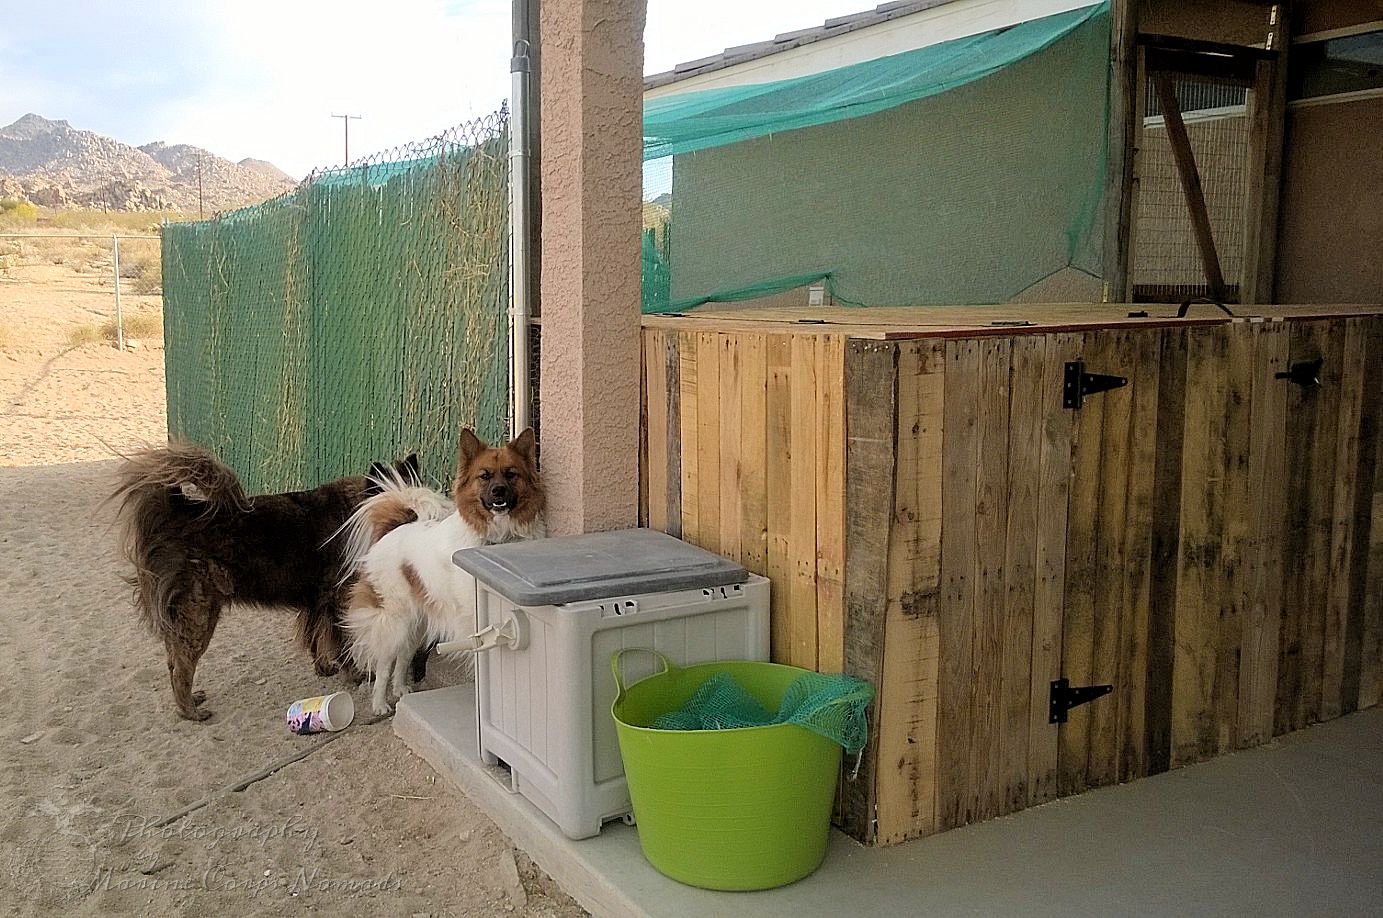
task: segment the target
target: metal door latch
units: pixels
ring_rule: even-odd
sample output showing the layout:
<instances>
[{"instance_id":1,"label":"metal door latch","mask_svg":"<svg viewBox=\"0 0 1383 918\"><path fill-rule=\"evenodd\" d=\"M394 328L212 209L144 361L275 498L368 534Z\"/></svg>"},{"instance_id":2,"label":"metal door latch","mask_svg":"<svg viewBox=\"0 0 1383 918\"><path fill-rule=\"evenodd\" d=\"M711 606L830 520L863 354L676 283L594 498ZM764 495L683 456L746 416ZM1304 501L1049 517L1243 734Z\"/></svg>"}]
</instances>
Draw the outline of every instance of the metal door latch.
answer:
<instances>
[{"instance_id":1,"label":"metal door latch","mask_svg":"<svg viewBox=\"0 0 1383 918\"><path fill-rule=\"evenodd\" d=\"M1321 386L1320 373L1323 364L1323 358L1317 358L1310 361L1302 361L1291 364L1288 370L1276 373L1274 378L1287 380L1306 389Z\"/></svg>"}]
</instances>

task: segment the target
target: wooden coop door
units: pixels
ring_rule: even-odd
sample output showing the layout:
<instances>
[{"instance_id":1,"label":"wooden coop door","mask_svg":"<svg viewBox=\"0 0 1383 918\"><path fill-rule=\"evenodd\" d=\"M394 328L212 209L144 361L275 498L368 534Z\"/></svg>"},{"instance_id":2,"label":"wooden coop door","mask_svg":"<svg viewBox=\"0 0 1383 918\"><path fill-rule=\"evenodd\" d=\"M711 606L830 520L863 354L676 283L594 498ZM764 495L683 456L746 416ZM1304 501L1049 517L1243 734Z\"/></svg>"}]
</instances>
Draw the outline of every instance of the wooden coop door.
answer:
<instances>
[{"instance_id":1,"label":"wooden coop door","mask_svg":"<svg viewBox=\"0 0 1383 918\"><path fill-rule=\"evenodd\" d=\"M1224 304L1264 302L1271 299L1271 267L1281 143L1280 63L1277 51L1147 35L1139 35L1135 176L1130 264L1133 300L1144 302L1210 301Z\"/></svg>"},{"instance_id":2,"label":"wooden coop door","mask_svg":"<svg viewBox=\"0 0 1383 918\"><path fill-rule=\"evenodd\" d=\"M1064 602L1060 638L1061 674L1074 686L1113 686L1109 694L1071 709L1058 732L1058 782L1060 795L1129 780L1263 743L1275 736L1378 702L1379 606L1367 599L1383 536L1373 518L1382 482L1376 472L1383 363L1383 319L1353 318L1305 322L1243 322L1155 331L1102 331L1085 333L1080 357L1089 371L1127 377L1128 385L1089 397L1072 420Z\"/></svg>"}]
</instances>

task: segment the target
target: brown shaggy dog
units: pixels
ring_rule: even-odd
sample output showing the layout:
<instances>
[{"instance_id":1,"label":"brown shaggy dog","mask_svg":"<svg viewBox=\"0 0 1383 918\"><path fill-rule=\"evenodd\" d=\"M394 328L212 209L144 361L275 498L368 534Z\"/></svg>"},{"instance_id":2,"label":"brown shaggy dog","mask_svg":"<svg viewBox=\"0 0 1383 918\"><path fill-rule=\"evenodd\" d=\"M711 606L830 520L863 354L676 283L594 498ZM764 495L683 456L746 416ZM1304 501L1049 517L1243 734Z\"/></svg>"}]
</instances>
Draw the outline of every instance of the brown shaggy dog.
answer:
<instances>
[{"instance_id":1,"label":"brown shaggy dog","mask_svg":"<svg viewBox=\"0 0 1383 918\"><path fill-rule=\"evenodd\" d=\"M347 594L342 582L343 540L331 538L375 487L364 475L342 478L305 491L247 497L235 473L203 448L186 443L144 450L125 461L113 499L119 499L125 553L135 569L129 581L144 622L164 642L174 699L180 716L193 721L206 720L212 713L201 705L206 693L192 691L195 671L226 605L287 606L297 613L297 641L312 655L318 675L335 674L344 661L344 638L339 621ZM392 466L398 478L418 479L417 458L412 456ZM377 463L370 469L376 478L389 471Z\"/></svg>"}]
</instances>

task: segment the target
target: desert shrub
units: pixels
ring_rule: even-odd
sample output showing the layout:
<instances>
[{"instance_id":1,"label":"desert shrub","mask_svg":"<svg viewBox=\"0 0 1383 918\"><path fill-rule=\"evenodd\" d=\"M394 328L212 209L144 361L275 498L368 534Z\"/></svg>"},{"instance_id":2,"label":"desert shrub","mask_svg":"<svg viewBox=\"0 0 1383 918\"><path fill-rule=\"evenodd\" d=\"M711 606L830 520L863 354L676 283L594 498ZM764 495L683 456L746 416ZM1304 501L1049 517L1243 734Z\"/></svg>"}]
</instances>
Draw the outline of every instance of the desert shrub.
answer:
<instances>
[{"instance_id":1,"label":"desert shrub","mask_svg":"<svg viewBox=\"0 0 1383 918\"><path fill-rule=\"evenodd\" d=\"M126 339L160 339L163 334L162 313L156 310L137 310L124 315L124 329ZM92 322L77 326L69 330L68 343L77 346L101 343L114 344L117 340L117 329L114 317L98 322Z\"/></svg>"},{"instance_id":2,"label":"desert shrub","mask_svg":"<svg viewBox=\"0 0 1383 918\"><path fill-rule=\"evenodd\" d=\"M38 212L36 206L29 202L15 199L0 199L0 216L5 222L13 225L32 224L37 220Z\"/></svg>"},{"instance_id":3,"label":"desert shrub","mask_svg":"<svg viewBox=\"0 0 1383 918\"><path fill-rule=\"evenodd\" d=\"M101 324L92 322L73 327L68 334L68 343L75 346L99 343L102 339Z\"/></svg>"},{"instance_id":4,"label":"desert shrub","mask_svg":"<svg viewBox=\"0 0 1383 918\"><path fill-rule=\"evenodd\" d=\"M127 338L144 339L161 338L163 333L163 323L161 313L147 310L141 310L125 316L125 333ZM113 319L102 327L109 340L115 340L115 325Z\"/></svg>"}]
</instances>

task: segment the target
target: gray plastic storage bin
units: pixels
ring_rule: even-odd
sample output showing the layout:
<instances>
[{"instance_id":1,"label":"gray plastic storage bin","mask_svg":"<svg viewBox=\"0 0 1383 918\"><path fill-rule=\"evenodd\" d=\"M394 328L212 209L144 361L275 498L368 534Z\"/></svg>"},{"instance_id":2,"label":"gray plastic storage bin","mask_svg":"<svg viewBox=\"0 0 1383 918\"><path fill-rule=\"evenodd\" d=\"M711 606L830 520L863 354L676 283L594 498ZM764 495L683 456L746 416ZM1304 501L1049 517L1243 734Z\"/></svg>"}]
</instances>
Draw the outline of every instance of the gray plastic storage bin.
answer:
<instances>
[{"instance_id":1,"label":"gray plastic storage bin","mask_svg":"<svg viewBox=\"0 0 1383 918\"><path fill-rule=\"evenodd\" d=\"M488 765L503 759L510 769L512 789L526 796L571 838L594 837L604 822L631 812L610 706L616 696L609 663L615 651L627 647L657 649L679 665L726 660L767 660L769 652L769 582L732 562L658 531L636 529L483 547L456 552L454 562L477 581L477 630L502 630L506 638L476 656L477 713L480 751ZM651 654L626 657L626 681L634 681L655 671Z\"/></svg>"}]
</instances>

